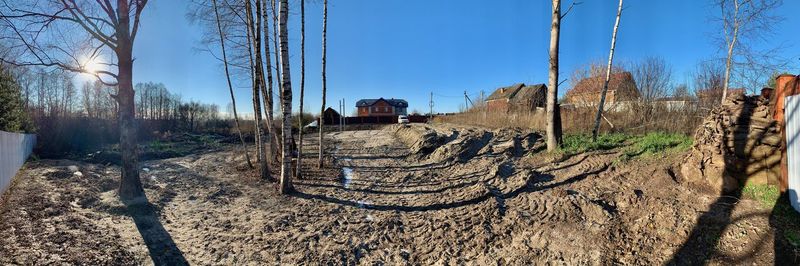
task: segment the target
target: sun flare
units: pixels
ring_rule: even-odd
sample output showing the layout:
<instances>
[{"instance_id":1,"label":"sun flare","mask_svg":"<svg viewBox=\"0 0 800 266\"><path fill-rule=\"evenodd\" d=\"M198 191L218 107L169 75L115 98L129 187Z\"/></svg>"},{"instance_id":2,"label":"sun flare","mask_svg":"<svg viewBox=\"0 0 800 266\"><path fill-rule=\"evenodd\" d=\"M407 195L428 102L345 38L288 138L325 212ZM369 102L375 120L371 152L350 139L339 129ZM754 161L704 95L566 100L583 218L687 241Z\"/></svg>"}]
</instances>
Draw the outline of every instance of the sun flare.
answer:
<instances>
[{"instance_id":1,"label":"sun flare","mask_svg":"<svg viewBox=\"0 0 800 266\"><path fill-rule=\"evenodd\" d=\"M100 65L97 59L98 58L91 58L87 60L86 60L83 65L83 70L90 74L94 74L98 71L100 70Z\"/></svg>"}]
</instances>

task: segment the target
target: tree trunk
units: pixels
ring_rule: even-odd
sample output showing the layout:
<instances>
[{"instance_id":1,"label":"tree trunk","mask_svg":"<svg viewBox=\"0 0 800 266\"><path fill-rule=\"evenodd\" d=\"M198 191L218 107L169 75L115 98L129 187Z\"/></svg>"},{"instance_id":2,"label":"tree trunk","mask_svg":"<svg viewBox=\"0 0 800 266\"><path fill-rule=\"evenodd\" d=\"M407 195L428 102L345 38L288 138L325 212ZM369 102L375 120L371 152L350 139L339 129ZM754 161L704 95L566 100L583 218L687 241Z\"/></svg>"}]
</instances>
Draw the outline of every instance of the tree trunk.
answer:
<instances>
[{"instance_id":1,"label":"tree trunk","mask_svg":"<svg viewBox=\"0 0 800 266\"><path fill-rule=\"evenodd\" d=\"M118 93L116 97L119 107L118 115L120 134L120 144L122 164L121 173L122 174L118 193L120 198L124 201L137 202L146 200L145 196L139 175L136 136L135 111L134 101L135 93L133 89L132 71L133 65L133 60L132 53L133 43L130 33L130 16L129 7L127 1L119 0L118 2L119 6L117 10L118 24L116 29L117 47L115 51L118 59Z\"/></svg>"},{"instance_id":2,"label":"tree trunk","mask_svg":"<svg viewBox=\"0 0 800 266\"><path fill-rule=\"evenodd\" d=\"M553 0L553 8L550 45L550 51L549 84L547 94L546 114L547 116L547 150L550 152L554 151L559 147L561 140L561 120L555 116L560 115L557 111L556 113L558 92L559 62L559 48L560 32L561 10L561 4L560 0Z\"/></svg>"},{"instance_id":3,"label":"tree trunk","mask_svg":"<svg viewBox=\"0 0 800 266\"><path fill-rule=\"evenodd\" d=\"M272 13L273 13L273 44L276 49L279 49L278 38L279 40L278 31L278 27L277 29L279 23L278 19L278 15L275 10L276 10L276 1L272 0L273 9ZM282 86L283 82L282 81L281 68L277 65L280 60L279 57L279 52L280 51L276 50L274 54L275 58L276 66L275 68L278 85ZM282 88L278 88L279 90L279 94L283 92ZM276 148L281 149L281 145ZM279 160L276 156L275 160L277 161ZM278 132L281 134L284 132ZM275 138L280 137L279 135ZM278 95L281 97L283 95ZM277 152L282 152L281 150Z\"/></svg>"},{"instance_id":4,"label":"tree trunk","mask_svg":"<svg viewBox=\"0 0 800 266\"><path fill-rule=\"evenodd\" d=\"M326 102L326 58L327 16L327 12L328 4L327 0L324 0L323 16L322 45L322 68L321 72L322 80L322 98L321 111L319 117L318 127L319 131L319 140L318 163L318 168L322 169L323 165L323 156L324 150L323 135L324 119L323 115L325 110Z\"/></svg>"},{"instance_id":5,"label":"tree trunk","mask_svg":"<svg viewBox=\"0 0 800 266\"><path fill-rule=\"evenodd\" d=\"M269 146L264 146L266 162L267 166L271 162L269 158L274 154L271 149L267 148L273 146L270 136L272 131L272 118L270 115L272 108L267 90L267 88L264 71L262 51L262 35L260 30L262 27L262 15L261 0L255 0L256 12L254 17L255 21L252 32L255 38L253 40L255 56L255 68L256 80L264 102L265 120L262 130L262 143L267 141ZM272 179L271 174L268 170L267 172L262 174L262 177L268 179Z\"/></svg>"},{"instance_id":6,"label":"tree trunk","mask_svg":"<svg viewBox=\"0 0 800 266\"><path fill-rule=\"evenodd\" d=\"M263 141L263 136L261 130L261 123L262 119L261 114L261 107L257 74L256 67L253 56L253 33L254 31L252 6L251 6L250 1L245 1L247 32L247 38L249 59L253 94L252 92L254 113L254 131L260 169L260 178L265 179L269 179L269 174L268 161L266 160Z\"/></svg>"},{"instance_id":7,"label":"tree trunk","mask_svg":"<svg viewBox=\"0 0 800 266\"><path fill-rule=\"evenodd\" d=\"M622 12L623 4L623 0L620 0L612 37L612 39L609 57L604 85L601 93L601 97L598 108L597 114L595 119L594 126L592 133L592 137L593 141L596 141L599 130L600 122L602 114L604 108L604 104L610 78L616 41L616 38Z\"/></svg>"},{"instance_id":8,"label":"tree trunk","mask_svg":"<svg viewBox=\"0 0 800 266\"><path fill-rule=\"evenodd\" d=\"M291 84L289 54L288 39L288 0L281 0L280 5L280 62L282 69L282 75L281 79L282 83L281 90L282 88L281 101L283 114L282 125L282 162L280 184L280 194L286 194L292 190L291 177L292 168L291 166L292 154L291 113L292 97Z\"/></svg>"},{"instance_id":9,"label":"tree trunk","mask_svg":"<svg viewBox=\"0 0 800 266\"><path fill-rule=\"evenodd\" d=\"M738 14L739 16L739 4L738 0L734 0L733 35L728 44L726 63L725 73L722 92L722 97L720 103L724 103L724 102L727 97L727 92L729 88L729 82L732 70L732 66L733 54L738 37L739 23ZM727 37L726 35L726 40L728 40ZM727 19L726 17L722 19Z\"/></svg>"},{"instance_id":10,"label":"tree trunk","mask_svg":"<svg viewBox=\"0 0 800 266\"><path fill-rule=\"evenodd\" d=\"M216 20L219 34L225 72L228 86L232 103L233 114L239 137L242 147L248 166L252 169L253 167L246 144L244 140L237 111L235 98L230 77L226 51L223 32L221 26L220 17L217 5L216 0L212 0L216 17Z\"/></svg>"},{"instance_id":11,"label":"tree trunk","mask_svg":"<svg viewBox=\"0 0 800 266\"><path fill-rule=\"evenodd\" d=\"M271 57L269 38L269 28L267 6L267 0L261 0L263 13L262 16L264 23L262 28L264 39L264 45L267 80L267 90L265 93L265 104L268 132L266 132L266 137L269 142L268 158L271 160L276 160L276 144L278 141L277 134L275 134L274 121L273 81Z\"/></svg>"},{"instance_id":12,"label":"tree trunk","mask_svg":"<svg viewBox=\"0 0 800 266\"><path fill-rule=\"evenodd\" d=\"M300 89L299 110L299 114L298 118L299 122L298 135L297 161L296 178L302 178L302 162L303 140L303 128L304 124L303 117L304 117L303 112L304 112L303 108L305 80L305 8L304 6L305 0L300 0L301 18L301 72Z\"/></svg>"}]
</instances>

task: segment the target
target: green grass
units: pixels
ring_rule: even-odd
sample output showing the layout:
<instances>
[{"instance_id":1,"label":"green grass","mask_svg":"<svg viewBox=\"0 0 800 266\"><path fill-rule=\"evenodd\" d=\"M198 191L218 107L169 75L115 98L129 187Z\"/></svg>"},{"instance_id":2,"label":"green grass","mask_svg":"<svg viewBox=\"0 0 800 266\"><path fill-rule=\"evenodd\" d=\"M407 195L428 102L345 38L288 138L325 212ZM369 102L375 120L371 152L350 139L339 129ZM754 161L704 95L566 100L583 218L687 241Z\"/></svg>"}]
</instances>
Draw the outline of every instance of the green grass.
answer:
<instances>
[{"instance_id":1,"label":"green grass","mask_svg":"<svg viewBox=\"0 0 800 266\"><path fill-rule=\"evenodd\" d=\"M613 133L611 134L607 134L599 135L596 142L592 141L591 135L580 134L578 135L565 135L563 138L563 143L560 151L566 154L574 154L599 150L607 150L623 146L627 140L631 138L629 135L617 133Z\"/></svg>"},{"instance_id":2,"label":"green grass","mask_svg":"<svg viewBox=\"0 0 800 266\"><path fill-rule=\"evenodd\" d=\"M679 152L688 150L692 146L693 142L690 137L682 134L678 134L655 132L657 133L649 133L643 136L636 137L631 140L632 144L624 153L621 159L626 160L632 159L636 157L644 157L671 152Z\"/></svg>"},{"instance_id":3,"label":"green grass","mask_svg":"<svg viewBox=\"0 0 800 266\"><path fill-rule=\"evenodd\" d=\"M790 230L785 232L784 235L789 242L794 246L796 247L800 247L800 232Z\"/></svg>"},{"instance_id":4,"label":"green grass","mask_svg":"<svg viewBox=\"0 0 800 266\"><path fill-rule=\"evenodd\" d=\"M777 201L780 195L780 192L778 187L774 185L759 185L749 184L744 186L742 190L742 194L749 198L756 200L760 203L763 208L774 208Z\"/></svg>"}]
</instances>

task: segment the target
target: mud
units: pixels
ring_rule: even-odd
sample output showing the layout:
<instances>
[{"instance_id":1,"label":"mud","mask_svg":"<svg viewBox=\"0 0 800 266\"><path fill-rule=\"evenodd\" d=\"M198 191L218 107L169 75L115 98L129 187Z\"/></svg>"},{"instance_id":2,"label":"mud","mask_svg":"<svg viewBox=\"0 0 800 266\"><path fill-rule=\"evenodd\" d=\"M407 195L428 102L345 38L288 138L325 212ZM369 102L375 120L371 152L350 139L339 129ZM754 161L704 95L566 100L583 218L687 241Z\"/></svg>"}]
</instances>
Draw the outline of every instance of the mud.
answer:
<instances>
[{"instance_id":1,"label":"mud","mask_svg":"<svg viewBox=\"0 0 800 266\"><path fill-rule=\"evenodd\" d=\"M561 264L771 264L775 259L774 230L770 224L770 213L751 200L737 198L734 203L718 202L720 197L698 191L682 182L673 165L681 161L682 153L642 161L620 161L621 150L584 153L562 158L543 153L540 135L518 130L490 130L442 125L395 127L378 130L335 132L325 136L331 156L323 169L316 169L316 138L305 139L304 179L293 182L297 192L287 196L277 195L274 183L254 179L255 173L241 167L243 158L235 146L222 146L215 152L144 162L142 175L150 205L129 207L116 200L115 190L119 168L71 161L44 160L28 164L0 206L0 264L225 264L346 264L478 265L550 263ZM796 249L779 249L780 254L798 256ZM70 172L68 166L76 165L82 176Z\"/></svg>"}]
</instances>

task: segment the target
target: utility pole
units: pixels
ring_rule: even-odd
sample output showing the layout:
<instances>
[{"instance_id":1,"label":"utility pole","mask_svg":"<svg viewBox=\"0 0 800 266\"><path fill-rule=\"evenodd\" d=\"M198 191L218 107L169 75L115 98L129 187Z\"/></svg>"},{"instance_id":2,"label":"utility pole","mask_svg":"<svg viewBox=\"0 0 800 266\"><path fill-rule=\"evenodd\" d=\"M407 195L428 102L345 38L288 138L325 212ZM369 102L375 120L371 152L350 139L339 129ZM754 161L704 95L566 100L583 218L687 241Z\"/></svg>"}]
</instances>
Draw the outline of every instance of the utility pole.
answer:
<instances>
[{"instance_id":1,"label":"utility pole","mask_svg":"<svg viewBox=\"0 0 800 266\"><path fill-rule=\"evenodd\" d=\"M343 129L346 125L346 117L347 119L346 112L346 103L345 98L342 98L342 119Z\"/></svg>"},{"instance_id":2,"label":"utility pole","mask_svg":"<svg viewBox=\"0 0 800 266\"><path fill-rule=\"evenodd\" d=\"M342 98L342 131L344 131L344 127L346 122L347 122L347 114L345 114L345 111L347 111L347 107L346 109L345 104L344 98Z\"/></svg>"},{"instance_id":3,"label":"utility pole","mask_svg":"<svg viewBox=\"0 0 800 266\"><path fill-rule=\"evenodd\" d=\"M342 100L339 100L339 111L340 115L339 120L339 127L341 133L343 131L342 120Z\"/></svg>"},{"instance_id":4,"label":"utility pole","mask_svg":"<svg viewBox=\"0 0 800 266\"><path fill-rule=\"evenodd\" d=\"M465 89L464 94L464 101L465 105L464 106L464 110L465 112L469 109L468 104L468 99L467 92Z\"/></svg>"},{"instance_id":5,"label":"utility pole","mask_svg":"<svg viewBox=\"0 0 800 266\"><path fill-rule=\"evenodd\" d=\"M428 123L432 123L433 109L434 104L433 99L433 92L431 92L430 95L430 109Z\"/></svg>"},{"instance_id":6,"label":"utility pole","mask_svg":"<svg viewBox=\"0 0 800 266\"><path fill-rule=\"evenodd\" d=\"M485 91L481 90L480 95L480 100L484 101L484 105L483 108L484 108L483 113L484 123L487 115L488 107L485 103L487 102L485 98L484 97L484 92Z\"/></svg>"}]
</instances>

